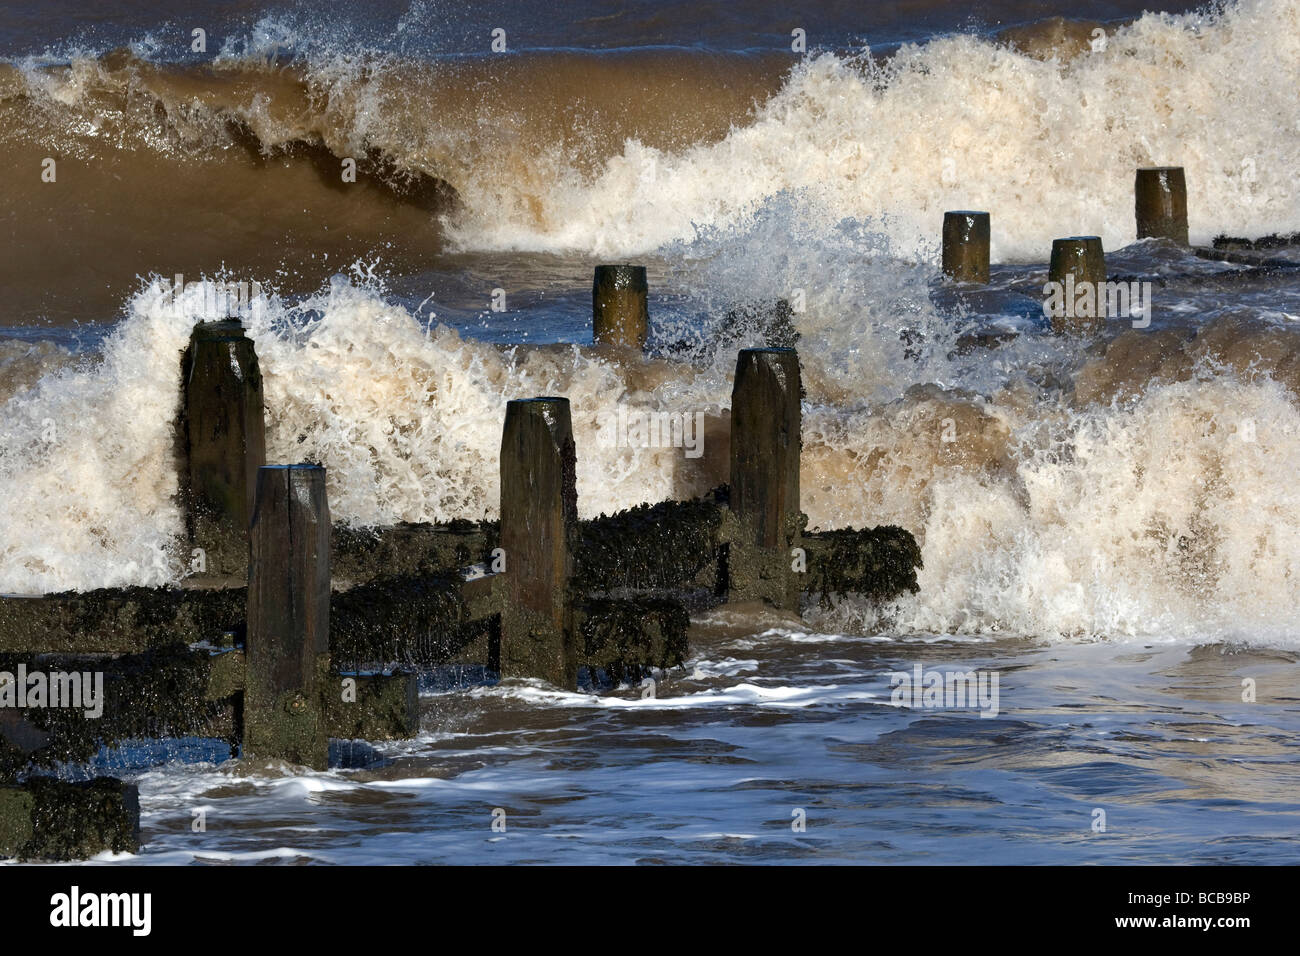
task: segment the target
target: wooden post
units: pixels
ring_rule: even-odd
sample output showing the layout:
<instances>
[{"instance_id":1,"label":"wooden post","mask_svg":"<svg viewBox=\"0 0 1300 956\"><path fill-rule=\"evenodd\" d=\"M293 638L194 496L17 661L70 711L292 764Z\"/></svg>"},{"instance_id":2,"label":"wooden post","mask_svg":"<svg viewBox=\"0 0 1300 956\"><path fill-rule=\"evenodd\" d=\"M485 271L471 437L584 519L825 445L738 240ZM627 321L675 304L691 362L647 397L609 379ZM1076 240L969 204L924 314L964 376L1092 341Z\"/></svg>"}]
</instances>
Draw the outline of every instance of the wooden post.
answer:
<instances>
[{"instance_id":1,"label":"wooden post","mask_svg":"<svg viewBox=\"0 0 1300 956\"><path fill-rule=\"evenodd\" d=\"M792 550L799 546L804 520L800 510L801 380L797 351L787 348L742 349L738 357L731 409L730 510L737 523L728 550L729 599L733 601L763 599L783 609L797 610L801 587Z\"/></svg>"},{"instance_id":2,"label":"wooden post","mask_svg":"<svg viewBox=\"0 0 1300 956\"><path fill-rule=\"evenodd\" d=\"M262 379L252 341L246 337L238 320L197 323L182 361L184 462L180 479L187 517L187 530L193 547L203 549L208 575L244 577L248 558L247 532L252 512L257 471L265 462L265 434Z\"/></svg>"},{"instance_id":3,"label":"wooden post","mask_svg":"<svg viewBox=\"0 0 1300 956\"><path fill-rule=\"evenodd\" d=\"M610 345L639 349L644 349L648 332L648 286L645 266L621 264L617 265L600 265L595 268L593 288L593 340L598 345Z\"/></svg>"},{"instance_id":4,"label":"wooden post","mask_svg":"<svg viewBox=\"0 0 1300 956\"><path fill-rule=\"evenodd\" d=\"M501 621L500 662L502 676L536 677L567 688L576 686L577 670L572 608L568 591L573 569L573 552L577 533L576 462L569 404L567 398L545 397L508 402L503 434L500 463L501 546L505 554L506 599Z\"/></svg>"},{"instance_id":5,"label":"wooden post","mask_svg":"<svg viewBox=\"0 0 1300 956\"><path fill-rule=\"evenodd\" d=\"M942 235L942 268L945 275L952 280L987 284L989 280L990 240L990 216L986 211L945 211Z\"/></svg>"},{"instance_id":6,"label":"wooden post","mask_svg":"<svg viewBox=\"0 0 1300 956\"><path fill-rule=\"evenodd\" d=\"M247 602L247 673L244 700L243 756L279 759L321 770L327 766L328 738L320 698L329 670L330 528L325 469L316 465L262 466L257 475L256 504L251 525Z\"/></svg>"},{"instance_id":7,"label":"wooden post","mask_svg":"<svg viewBox=\"0 0 1300 956\"><path fill-rule=\"evenodd\" d=\"M1051 316L1053 328L1057 332L1098 330L1104 323L1103 307L1106 273L1102 243L1098 236L1060 238L1053 242L1048 279L1050 283L1057 283L1062 291L1062 307Z\"/></svg>"},{"instance_id":8,"label":"wooden post","mask_svg":"<svg viewBox=\"0 0 1300 956\"><path fill-rule=\"evenodd\" d=\"M1183 167L1138 168L1135 179L1135 210L1138 238L1156 237L1169 239L1184 246L1189 244L1185 174Z\"/></svg>"}]
</instances>

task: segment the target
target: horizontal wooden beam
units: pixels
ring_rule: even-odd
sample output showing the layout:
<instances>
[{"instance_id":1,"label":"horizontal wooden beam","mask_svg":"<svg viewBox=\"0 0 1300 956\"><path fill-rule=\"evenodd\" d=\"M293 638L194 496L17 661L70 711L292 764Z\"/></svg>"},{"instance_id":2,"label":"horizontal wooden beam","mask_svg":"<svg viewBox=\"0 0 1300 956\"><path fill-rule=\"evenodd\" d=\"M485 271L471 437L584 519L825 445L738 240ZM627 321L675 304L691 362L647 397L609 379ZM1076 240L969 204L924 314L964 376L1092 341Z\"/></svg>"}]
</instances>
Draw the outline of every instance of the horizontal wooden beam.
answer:
<instances>
[{"instance_id":1,"label":"horizontal wooden beam","mask_svg":"<svg viewBox=\"0 0 1300 956\"><path fill-rule=\"evenodd\" d=\"M139 804L137 786L109 777L100 777L84 782L68 782L37 776L17 785L0 785L0 856L22 860L63 861L87 858L103 852L134 853L139 850Z\"/></svg>"},{"instance_id":2,"label":"horizontal wooden beam","mask_svg":"<svg viewBox=\"0 0 1300 956\"><path fill-rule=\"evenodd\" d=\"M134 654L177 644L223 643L244 632L246 613L246 589L156 588L132 587L65 593L36 597L0 597L0 654ZM344 642L398 627L400 620L410 621L424 611L430 627L436 623L431 606L440 589L446 591L455 610L448 622L453 627L500 613L501 575L484 571L480 566L436 577L417 575L375 579L331 594L331 639Z\"/></svg>"},{"instance_id":3,"label":"horizontal wooden beam","mask_svg":"<svg viewBox=\"0 0 1300 956\"><path fill-rule=\"evenodd\" d=\"M1197 257L1208 260L1280 271L1300 269L1300 261L1279 257L1268 251L1268 247L1209 247L1195 246L1190 249Z\"/></svg>"},{"instance_id":4,"label":"horizontal wooden beam","mask_svg":"<svg viewBox=\"0 0 1300 956\"><path fill-rule=\"evenodd\" d=\"M127 657L81 656L40 657L34 664L45 671L100 671L103 675L102 715L92 719L77 711L44 708L0 709L0 779L11 778L32 767L88 759L102 746L132 738L198 736L238 742L248 672L246 655L241 648L220 649L178 648ZM409 737L418 732L417 677L414 673L341 673L331 670L321 682L319 693L326 737L354 739L395 739Z\"/></svg>"},{"instance_id":5,"label":"horizontal wooden beam","mask_svg":"<svg viewBox=\"0 0 1300 956\"><path fill-rule=\"evenodd\" d=\"M802 591L825 597L834 594L855 593L874 600L885 601L906 592L915 593L918 589L916 572L922 565L920 549L911 533L897 526L880 526L861 530L850 528L818 532L804 532L801 545L805 552L806 572L803 576Z\"/></svg>"},{"instance_id":6,"label":"horizontal wooden beam","mask_svg":"<svg viewBox=\"0 0 1300 956\"><path fill-rule=\"evenodd\" d=\"M356 527L335 524L331 538L331 572L335 587L364 583L380 576L389 577L442 573L466 567L488 559L498 540L497 522L454 521L446 523L404 523L383 527Z\"/></svg>"},{"instance_id":7,"label":"horizontal wooden beam","mask_svg":"<svg viewBox=\"0 0 1300 956\"><path fill-rule=\"evenodd\" d=\"M245 615L245 589L207 589L130 587L61 593L38 597L0 597L0 653L139 653L154 647L210 640L233 628L242 628Z\"/></svg>"}]
</instances>

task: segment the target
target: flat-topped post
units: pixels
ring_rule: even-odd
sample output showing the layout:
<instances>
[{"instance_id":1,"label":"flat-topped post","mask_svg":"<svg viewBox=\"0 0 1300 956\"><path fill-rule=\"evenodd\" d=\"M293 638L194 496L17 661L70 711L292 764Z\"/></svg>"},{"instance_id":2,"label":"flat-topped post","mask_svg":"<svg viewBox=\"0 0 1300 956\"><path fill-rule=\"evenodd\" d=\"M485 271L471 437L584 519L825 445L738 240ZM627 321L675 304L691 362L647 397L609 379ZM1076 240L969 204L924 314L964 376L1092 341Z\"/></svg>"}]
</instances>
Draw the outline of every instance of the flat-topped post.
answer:
<instances>
[{"instance_id":1,"label":"flat-topped post","mask_svg":"<svg viewBox=\"0 0 1300 956\"><path fill-rule=\"evenodd\" d=\"M1189 244L1185 174L1183 167L1152 167L1137 169L1135 179L1135 213L1138 239L1151 237L1168 239L1185 246Z\"/></svg>"},{"instance_id":2,"label":"flat-topped post","mask_svg":"<svg viewBox=\"0 0 1300 956\"><path fill-rule=\"evenodd\" d=\"M326 769L329 737L321 710L321 696L329 671L330 518L326 492L326 471L319 465L262 466L257 475L256 500L250 532L247 604L247 676L244 697L243 756L283 760L317 769Z\"/></svg>"},{"instance_id":3,"label":"flat-topped post","mask_svg":"<svg viewBox=\"0 0 1300 956\"><path fill-rule=\"evenodd\" d=\"M596 266L594 275L593 288L593 339L596 344L643 350L648 336L648 284L645 266L626 264Z\"/></svg>"},{"instance_id":4,"label":"flat-topped post","mask_svg":"<svg viewBox=\"0 0 1300 956\"><path fill-rule=\"evenodd\" d=\"M238 320L197 323L182 358L182 409L184 456L180 478L191 547L203 549L207 574L240 577L246 573L248 554L247 532L251 517L258 468L266 462L262 379L254 347Z\"/></svg>"},{"instance_id":5,"label":"flat-topped post","mask_svg":"<svg viewBox=\"0 0 1300 956\"><path fill-rule=\"evenodd\" d=\"M804 522L800 509L801 381L798 353L789 347L740 350L732 396L729 508L736 522L728 552L729 598L734 601L762 599L784 609L797 610L801 587L792 550L798 546Z\"/></svg>"},{"instance_id":6,"label":"flat-topped post","mask_svg":"<svg viewBox=\"0 0 1300 956\"><path fill-rule=\"evenodd\" d=\"M1059 292L1059 307L1054 308L1050 318L1056 332L1085 332L1099 330L1104 323L1103 306L1106 271L1101 238L1094 236L1077 236L1054 240L1051 253L1048 282L1056 284Z\"/></svg>"},{"instance_id":7,"label":"flat-topped post","mask_svg":"<svg viewBox=\"0 0 1300 956\"><path fill-rule=\"evenodd\" d=\"M942 268L944 275L955 281L987 284L990 276L990 239L991 233L989 212L961 210L945 212L942 233Z\"/></svg>"},{"instance_id":8,"label":"flat-topped post","mask_svg":"<svg viewBox=\"0 0 1300 956\"><path fill-rule=\"evenodd\" d=\"M500 664L502 676L537 677L565 688L576 686L577 670L573 614L569 594L577 532L576 458L568 399L560 396L509 401L503 431L500 462L501 547L504 551L507 595L501 621Z\"/></svg>"}]
</instances>

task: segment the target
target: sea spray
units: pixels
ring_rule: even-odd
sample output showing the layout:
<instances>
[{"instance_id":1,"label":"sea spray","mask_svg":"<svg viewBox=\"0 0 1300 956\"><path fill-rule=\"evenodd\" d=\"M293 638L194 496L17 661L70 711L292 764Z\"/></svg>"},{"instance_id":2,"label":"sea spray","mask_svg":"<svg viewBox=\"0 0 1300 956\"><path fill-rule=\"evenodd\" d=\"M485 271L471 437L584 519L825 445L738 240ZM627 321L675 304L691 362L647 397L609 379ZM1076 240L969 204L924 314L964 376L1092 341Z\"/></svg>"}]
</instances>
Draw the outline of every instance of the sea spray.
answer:
<instances>
[{"instance_id":1,"label":"sea spray","mask_svg":"<svg viewBox=\"0 0 1300 956\"><path fill-rule=\"evenodd\" d=\"M1242 0L1181 16L1151 12L1110 32L1104 44L1075 55L1043 58L987 36L963 33L905 45L884 59L859 52L823 52L774 64L742 57L626 61L525 55L489 69L466 59L416 61L379 49L343 52L336 44L301 44L286 26L271 22L244 44L231 40L201 81L158 66L142 54L97 57L80 50L0 68L0 88L23 93L1 98L24 137L90 156L108 144L175 156L175 175L192 178L207 163L248 164L247 138L257 154L299 157L336 176L340 159L376 154L374 203L385 189L421 208L432 238L434 216L444 220L451 242L462 251L523 250L630 257L694 236L699 228L734 226L782 191L816 193L819 222L877 219L900 253L938 262L933 237L944 210L977 206L995 213L992 260L1037 258L1062 231L1099 235L1108 249L1133 241L1132 176L1136 167L1175 161L1187 169L1191 241L1204 243L1217 234L1289 233L1300 229L1300 202L1291 186L1300 104L1276 78L1300 71L1300 0ZM140 161L115 167L106 188L130 197L149 193L131 177L167 175ZM254 190L270 173L254 162L238 181ZM602 122L574 112L573 88ZM278 202L279 184L262 192L265 203ZM699 93L689 98L672 95L685 82ZM294 179L293 189L310 190L311 175ZM636 76L636 94L621 85Z\"/></svg>"}]
</instances>

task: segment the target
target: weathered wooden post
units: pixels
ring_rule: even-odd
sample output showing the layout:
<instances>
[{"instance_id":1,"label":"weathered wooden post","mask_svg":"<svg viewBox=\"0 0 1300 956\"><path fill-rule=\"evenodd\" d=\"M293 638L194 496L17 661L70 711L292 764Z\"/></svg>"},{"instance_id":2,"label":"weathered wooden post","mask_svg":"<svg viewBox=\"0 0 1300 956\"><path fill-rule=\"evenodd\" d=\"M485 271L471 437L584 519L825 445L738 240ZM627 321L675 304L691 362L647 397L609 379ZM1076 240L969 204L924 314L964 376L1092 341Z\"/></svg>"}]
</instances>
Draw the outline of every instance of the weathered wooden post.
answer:
<instances>
[{"instance_id":1,"label":"weathered wooden post","mask_svg":"<svg viewBox=\"0 0 1300 956\"><path fill-rule=\"evenodd\" d=\"M252 341L245 336L239 320L197 323L182 359L184 463L180 474L191 547L202 549L208 575L243 577L246 571L248 556L248 533L258 469L265 463L265 434L262 379Z\"/></svg>"},{"instance_id":2,"label":"weathered wooden post","mask_svg":"<svg viewBox=\"0 0 1300 956\"><path fill-rule=\"evenodd\" d=\"M598 345L610 345L640 349L644 348L648 332L648 285L645 267L625 264L596 266L593 285L593 340Z\"/></svg>"},{"instance_id":3,"label":"weathered wooden post","mask_svg":"<svg viewBox=\"0 0 1300 956\"><path fill-rule=\"evenodd\" d=\"M1185 174L1183 167L1138 168L1135 179L1135 210L1138 238L1166 238L1185 246L1189 244Z\"/></svg>"},{"instance_id":4,"label":"weathered wooden post","mask_svg":"<svg viewBox=\"0 0 1300 956\"><path fill-rule=\"evenodd\" d=\"M246 677L243 714L243 756L279 759L323 770L327 765L328 737L320 700L329 671L330 527L325 468L313 464L261 467L257 474L256 501L250 531L247 604Z\"/></svg>"},{"instance_id":5,"label":"weathered wooden post","mask_svg":"<svg viewBox=\"0 0 1300 956\"><path fill-rule=\"evenodd\" d=\"M962 210L945 212L942 235L942 267L944 275L953 280L987 284L989 280L990 246L990 217L988 212Z\"/></svg>"},{"instance_id":6,"label":"weathered wooden post","mask_svg":"<svg viewBox=\"0 0 1300 956\"><path fill-rule=\"evenodd\" d=\"M727 570L730 601L763 599L783 609L798 610L801 581L794 549L799 547L805 519L800 510L801 378L797 351L787 348L744 349L739 353L732 398L729 508L736 521L728 548Z\"/></svg>"},{"instance_id":7,"label":"weathered wooden post","mask_svg":"<svg viewBox=\"0 0 1300 956\"><path fill-rule=\"evenodd\" d=\"M577 652L569 590L577 532L576 459L568 399L560 397L543 397L508 402L503 434L500 463L500 543L505 555L506 599L501 618L500 665L502 675L540 678L565 688L577 686Z\"/></svg>"},{"instance_id":8,"label":"weathered wooden post","mask_svg":"<svg viewBox=\"0 0 1300 956\"><path fill-rule=\"evenodd\" d=\"M1096 330L1104 324L1104 288L1106 273L1102 243L1098 236L1060 238L1053 241L1048 281L1057 284L1060 291L1059 308L1053 310L1051 320L1056 332Z\"/></svg>"}]
</instances>

